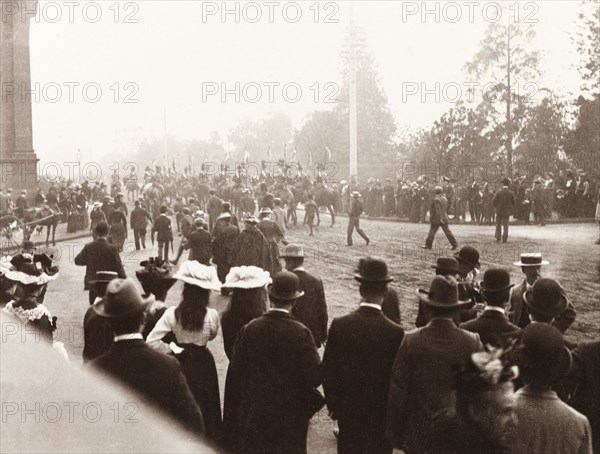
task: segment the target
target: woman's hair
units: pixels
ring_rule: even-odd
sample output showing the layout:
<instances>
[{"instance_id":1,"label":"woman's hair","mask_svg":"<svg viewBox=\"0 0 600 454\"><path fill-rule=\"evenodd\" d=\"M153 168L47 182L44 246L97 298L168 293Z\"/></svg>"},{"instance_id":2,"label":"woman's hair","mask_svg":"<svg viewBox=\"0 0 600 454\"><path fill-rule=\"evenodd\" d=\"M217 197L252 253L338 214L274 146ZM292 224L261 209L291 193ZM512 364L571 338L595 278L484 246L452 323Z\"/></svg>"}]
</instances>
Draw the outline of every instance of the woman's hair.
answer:
<instances>
[{"instance_id":1,"label":"woman's hair","mask_svg":"<svg viewBox=\"0 0 600 454\"><path fill-rule=\"evenodd\" d=\"M227 314L227 316L245 323L262 315L267 309L267 294L264 287L260 287L258 288L247 289L235 288L234 287L230 302L223 315Z\"/></svg>"},{"instance_id":2,"label":"woman's hair","mask_svg":"<svg viewBox=\"0 0 600 454\"><path fill-rule=\"evenodd\" d=\"M203 329L204 323L204 319L206 315L209 302L209 291L200 287L191 284L185 283L182 294L182 299L175 311L175 316L177 321L185 331L199 331Z\"/></svg>"}]
</instances>

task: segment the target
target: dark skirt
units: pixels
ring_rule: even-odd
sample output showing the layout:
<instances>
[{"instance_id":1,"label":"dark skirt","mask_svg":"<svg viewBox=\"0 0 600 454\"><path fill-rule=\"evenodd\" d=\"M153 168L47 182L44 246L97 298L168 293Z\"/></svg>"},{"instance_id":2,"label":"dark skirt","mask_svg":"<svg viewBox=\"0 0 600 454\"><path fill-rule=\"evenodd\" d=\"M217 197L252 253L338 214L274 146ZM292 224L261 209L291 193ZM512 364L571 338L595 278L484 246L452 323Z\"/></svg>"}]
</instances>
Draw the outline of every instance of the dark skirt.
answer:
<instances>
[{"instance_id":1,"label":"dark skirt","mask_svg":"<svg viewBox=\"0 0 600 454\"><path fill-rule=\"evenodd\" d=\"M122 223L116 222L111 225L110 231L110 235L112 240L112 244L115 245L121 252L123 248L126 236L126 232L125 228Z\"/></svg>"},{"instance_id":2,"label":"dark skirt","mask_svg":"<svg viewBox=\"0 0 600 454\"><path fill-rule=\"evenodd\" d=\"M218 445L222 443L222 422L218 378L215 362L213 356L208 348L199 346L194 344L179 344L184 350L181 354L175 355L180 363L190 389L203 415L205 426L205 435L208 440Z\"/></svg>"}]
</instances>

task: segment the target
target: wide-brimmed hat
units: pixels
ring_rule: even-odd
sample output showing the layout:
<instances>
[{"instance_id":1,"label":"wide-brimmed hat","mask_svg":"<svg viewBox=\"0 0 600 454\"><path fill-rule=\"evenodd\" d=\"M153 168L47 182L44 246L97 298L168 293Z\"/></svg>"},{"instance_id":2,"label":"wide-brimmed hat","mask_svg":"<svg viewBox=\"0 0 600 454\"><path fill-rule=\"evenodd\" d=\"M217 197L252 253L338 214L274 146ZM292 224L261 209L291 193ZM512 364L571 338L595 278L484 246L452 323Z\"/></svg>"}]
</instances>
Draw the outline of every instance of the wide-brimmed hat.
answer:
<instances>
[{"instance_id":1,"label":"wide-brimmed hat","mask_svg":"<svg viewBox=\"0 0 600 454\"><path fill-rule=\"evenodd\" d=\"M93 208L97 208L101 207L101 203L97 201L93 203Z\"/></svg>"},{"instance_id":2,"label":"wide-brimmed hat","mask_svg":"<svg viewBox=\"0 0 600 454\"><path fill-rule=\"evenodd\" d=\"M514 286L515 285L510 283L510 274L507 270L499 268L490 268L484 273L483 280L481 283L481 289L486 292L499 292L504 291Z\"/></svg>"},{"instance_id":3,"label":"wide-brimmed hat","mask_svg":"<svg viewBox=\"0 0 600 454\"><path fill-rule=\"evenodd\" d=\"M438 270L448 271L447 275L448 274L458 274L458 262L455 258L451 257L439 257L436 261L436 265L431 265L431 268Z\"/></svg>"},{"instance_id":4,"label":"wide-brimmed hat","mask_svg":"<svg viewBox=\"0 0 600 454\"><path fill-rule=\"evenodd\" d=\"M131 315L145 311L155 300L154 296L144 297L135 282L131 277L124 279L114 279L108 283L105 295L103 298L92 305L93 310L101 317L110 318L117 318Z\"/></svg>"},{"instance_id":5,"label":"wide-brimmed hat","mask_svg":"<svg viewBox=\"0 0 600 454\"><path fill-rule=\"evenodd\" d=\"M355 271L354 278L361 282L383 282L387 283L393 281L392 277L388 275L388 271L387 264L382 260L381 260L368 257L360 259L357 270Z\"/></svg>"},{"instance_id":6,"label":"wide-brimmed hat","mask_svg":"<svg viewBox=\"0 0 600 454\"><path fill-rule=\"evenodd\" d=\"M456 253L454 255L457 260L464 263L468 265L472 268L480 268L480 264L479 259L480 255L478 251L474 247L470 246L464 246Z\"/></svg>"},{"instance_id":7,"label":"wide-brimmed hat","mask_svg":"<svg viewBox=\"0 0 600 454\"><path fill-rule=\"evenodd\" d=\"M280 258L304 258L304 253L302 245L295 243L288 243L283 249L280 254Z\"/></svg>"},{"instance_id":8,"label":"wide-brimmed hat","mask_svg":"<svg viewBox=\"0 0 600 454\"><path fill-rule=\"evenodd\" d=\"M210 290L221 291L221 283L218 279L216 269L210 266L204 265L194 260L189 260L182 263L176 274L173 277L186 283Z\"/></svg>"},{"instance_id":9,"label":"wide-brimmed hat","mask_svg":"<svg viewBox=\"0 0 600 454\"><path fill-rule=\"evenodd\" d=\"M542 253L524 253L520 255L520 261L514 263L515 266L527 267L530 266L537 266L548 265L549 263L548 261L542 260Z\"/></svg>"},{"instance_id":10,"label":"wide-brimmed hat","mask_svg":"<svg viewBox=\"0 0 600 454\"><path fill-rule=\"evenodd\" d=\"M546 323L534 323L524 328L521 339L521 343L515 356L524 379L528 382L534 382L540 384L553 384L568 372L572 363L572 356L565 344L563 335L557 329Z\"/></svg>"},{"instance_id":11,"label":"wide-brimmed hat","mask_svg":"<svg viewBox=\"0 0 600 454\"><path fill-rule=\"evenodd\" d=\"M227 212L223 212L218 216L217 220L222 219L231 219L232 216L231 213Z\"/></svg>"},{"instance_id":12,"label":"wide-brimmed hat","mask_svg":"<svg viewBox=\"0 0 600 454\"><path fill-rule=\"evenodd\" d=\"M524 293L524 300L528 307L534 312L547 317L558 317L567 308L568 302L565 292L561 285L554 280L546 278L539 278L534 284L532 288Z\"/></svg>"},{"instance_id":13,"label":"wide-brimmed hat","mask_svg":"<svg viewBox=\"0 0 600 454\"><path fill-rule=\"evenodd\" d=\"M460 301L459 299L458 284L455 277L439 275L434 277L431 283L429 291L418 289L417 294L422 301L429 306L441 308L459 308L470 305L471 301Z\"/></svg>"},{"instance_id":14,"label":"wide-brimmed hat","mask_svg":"<svg viewBox=\"0 0 600 454\"><path fill-rule=\"evenodd\" d=\"M256 224L258 223L258 219L251 213L244 213L242 219L242 221Z\"/></svg>"},{"instance_id":15,"label":"wide-brimmed hat","mask_svg":"<svg viewBox=\"0 0 600 454\"><path fill-rule=\"evenodd\" d=\"M94 280L89 281L90 284L101 283L107 283L113 280L114 279L118 278L118 274L117 272L109 271L97 271Z\"/></svg>"},{"instance_id":16,"label":"wide-brimmed hat","mask_svg":"<svg viewBox=\"0 0 600 454\"><path fill-rule=\"evenodd\" d=\"M273 282L269 272L255 266L241 266L239 267L232 267L226 277L225 282L223 285L224 288L235 288L248 289L264 287L264 286Z\"/></svg>"},{"instance_id":17,"label":"wide-brimmed hat","mask_svg":"<svg viewBox=\"0 0 600 454\"><path fill-rule=\"evenodd\" d=\"M299 283L299 279L296 274L285 270L278 273L273 280L273 283L268 285L268 290L269 296L275 299L289 301L297 299L304 295L304 291L298 291Z\"/></svg>"},{"instance_id":18,"label":"wide-brimmed hat","mask_svg":"<svg viewBox=\"0 0 600 454\"><path fill-rule=\"evenodd\" d=\"M273 211L268 207L264 207L260 210L259 214L263 215L265 214L269 214L269 215L273 213Z\"/></svg>"}]
</instances>

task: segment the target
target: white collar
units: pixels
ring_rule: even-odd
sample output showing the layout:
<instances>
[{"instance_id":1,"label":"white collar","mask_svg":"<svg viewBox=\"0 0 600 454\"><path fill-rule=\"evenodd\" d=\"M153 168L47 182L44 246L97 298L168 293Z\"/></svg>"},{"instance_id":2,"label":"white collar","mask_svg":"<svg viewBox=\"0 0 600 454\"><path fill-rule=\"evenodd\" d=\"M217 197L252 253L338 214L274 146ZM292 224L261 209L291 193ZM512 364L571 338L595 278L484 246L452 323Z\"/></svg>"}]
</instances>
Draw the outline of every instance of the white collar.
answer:
<instances>
[{"instance_id":1,"label":"white collar","mask_svg":"<svg viewBox=\"0 0 600 454\"><path fill-rule=\"evenodd\" d=\"M303 266L301 266L299 267L295 268L291 271L305 271L304 267Z\"/></svg>"},{"instance_id":2,"label":"white collar","mask_svg":"<svg viewBox=\"0 0 600 454\"><path fill-rule=\"evenodd\" d=\"M361 302L359 306L362 307L367 307L380 310L381 312L381 306L379 305L365 302Z\"/></svg>"},{"instance_id":3,"label":"white collar","mask_svg":"<svg viewBox=\"0 0 600 454\"><path fill-rule=\"evenodd\" d=\"M131 333L127 334L124 334L115 336L113 339L115 343L120 341L127 340L131 340L138 339L143 340L143 337L141 333Z\"/></svg>"},{"instance_id":4,"label":"white collar","mask_svg":"<svg viewBox=\"0 0 600 454\"><path fill-rule=\"evenodd\" d=\"M279 308L270 308L270 312L282 312L288 314L289 314L289 311L285 309Z\"/></svg>"},{"instance_id":5,"label":"white collar","mask_svg":"<svg viewBox=\"0 0 600 454\"><path fill-rule=\"evenodd\" d=\"M486 306L484 309L484 311L494 311L499 312L504 315L505 314L505 310L501 307L491 306Z\"/></svg>"}]
</instances>

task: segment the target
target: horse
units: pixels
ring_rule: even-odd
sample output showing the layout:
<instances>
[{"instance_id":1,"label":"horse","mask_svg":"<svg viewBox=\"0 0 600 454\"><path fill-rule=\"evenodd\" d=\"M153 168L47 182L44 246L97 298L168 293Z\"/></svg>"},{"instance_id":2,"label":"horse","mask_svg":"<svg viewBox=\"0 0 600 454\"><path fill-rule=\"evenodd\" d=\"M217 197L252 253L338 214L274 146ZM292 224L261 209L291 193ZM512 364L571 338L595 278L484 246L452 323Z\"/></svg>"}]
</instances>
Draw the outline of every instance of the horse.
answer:
<instances>
[{"instance_id":1,"label":"horse","mask_svg":"<svg viewBox=\"0 0 600 454\"><path fill-rule=\"evenodd\" d=\"M124 182L126 186L127 190L127 201L133 201L137 200L139 196L140 186L137 177L134 173L124 178ZM131 194L131 199L129 198Z\"/></svg>"},{"instance_id":2,"label":"horse","mask_svg":"<svg viewBox=\"0 0 600 454\"><path fill-rule=\"evenodd\" d=\"M38 208L32 208L25 211L24 222L26 226L24 234L24 239L29 240L33 231L33 227L39 228L40 227L46 226L47 230L46 241L46 246L49 246L50 231L52 230L52 244L56 246L55 237L56 229L62 218L62 213L57 205L51 206L45 204Z\"/></svg>"},{"instance_id":3,"label":"horse","mask_svg":"<svg viewBox=\"0 0 600 454\"><path fill-rule=\"evenodd\" d=\"M335 213L334 206L337 206L339 199L339 193L333 189L320 184L317 184L315 191L315 202L319 208L323 207L327 208L331 216L331 228L335 223ZM320 222L320 218L317 224L318 226Z\"/></svg>"}]
</instances>

